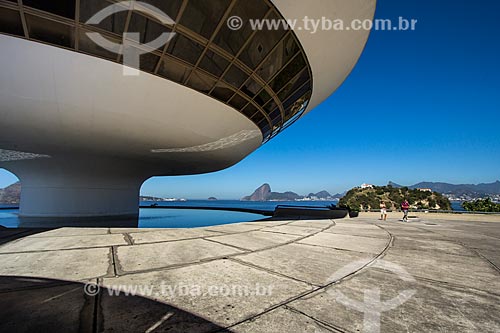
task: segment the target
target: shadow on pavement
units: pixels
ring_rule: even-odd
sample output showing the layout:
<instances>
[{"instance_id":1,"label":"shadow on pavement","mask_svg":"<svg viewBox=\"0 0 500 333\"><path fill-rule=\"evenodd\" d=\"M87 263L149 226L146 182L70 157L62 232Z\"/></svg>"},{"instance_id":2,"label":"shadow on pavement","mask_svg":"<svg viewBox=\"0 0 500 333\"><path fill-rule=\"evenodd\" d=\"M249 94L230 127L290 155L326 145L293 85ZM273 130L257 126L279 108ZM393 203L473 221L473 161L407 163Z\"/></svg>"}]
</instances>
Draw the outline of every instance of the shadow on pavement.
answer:
<instances>
[{"instance_id":1,"label":"shadow on pavement","mask_svg":"<svg viewBox=\"0 0 500 333\"><path fill-rule=\"evenodd\" d=\"M15 240L19 238L51 230L50 228L39 228L35 229L27 228L17 228L13 229L11 228L7 228L0 226L0 245L2 245Z\"/></svg>"},{"instance_id":2,"label":"shadow on pavement","mask_svg":"<svg viewBox=\"0 0 500 333\"><path fill-rule=\"evenodd\" d=\"M28 277L0 276L0 332L149 332L210 332L219 331L230 332L207 320L196 315L167 304L161 303L144 297L134 296L127 296L122 293L111 296L108 289L103 288L93 297L84 292L85 284L76 282Z\"/></svg>"}]
</instances>

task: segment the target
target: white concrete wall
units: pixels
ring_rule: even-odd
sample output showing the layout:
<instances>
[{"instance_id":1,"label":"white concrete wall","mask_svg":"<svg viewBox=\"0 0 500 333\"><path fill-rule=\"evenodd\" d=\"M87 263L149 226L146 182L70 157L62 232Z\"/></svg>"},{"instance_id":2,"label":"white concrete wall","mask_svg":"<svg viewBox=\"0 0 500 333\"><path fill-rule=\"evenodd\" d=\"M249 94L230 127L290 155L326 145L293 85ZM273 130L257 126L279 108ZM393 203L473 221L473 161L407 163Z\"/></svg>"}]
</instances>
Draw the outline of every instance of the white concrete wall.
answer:
<instances>
[{"instance_id":1,"label":"white concrete wall","mask_svg":"<svg viewBox=\"0 0 500 333\"><path fill-rule=\"evenodd\" d=\"M190 173L208 172L227 167L239 161L261 145L262 139L259 129L243 115L217 100L165 79L144 73L139 76L123 76L122 65L90 56L51 46L7 36L0 34L0 99L2 103L0 109L1 130L0 135L0 148L57 156L67 154L99 154L140 160L165 165L152 173L159 175ZM152 150L189 148L216 142L227 138L235 140L233 147L214 152L201 152L197 158L187 153L153 153ZM256 134L252 136L237 135L243 131Z\"/></svg>"},{"instance_id":2,"label":"white concrete wall","mask_svg":"<svg viewBox=\"0 0 500 333\"><path fill-rule=\"evenodd\" d=\"M0 166L16 174L22 182L21 215L27 217L137 215L139 189L143 181L154 175L196 174L220 170L238 162L261 145L262 137L260 130L248 119L223 103L170 81L145 73L137 77L124 77L121 65L93 57L54 47L7 36L0 35L0 129L0 149L41 154L47 158L0 162Z\"/></svg>"},{"instance_id":3,"label":"white concrete wall","mask_svg":"<svg viewBox=\"0 0 500 333\"><path fill-rule=\"evenodd\" d=\"M131 161L105 157L78 155L68 155L68 156L52 158L44 157L31 160L12 161L3 165L18 176L22 184L20 213L20 217L62 217L114 216L119 215L138 216L138 199L140 186L149 176L140 163Z\"/></svg>"}]
</instances>

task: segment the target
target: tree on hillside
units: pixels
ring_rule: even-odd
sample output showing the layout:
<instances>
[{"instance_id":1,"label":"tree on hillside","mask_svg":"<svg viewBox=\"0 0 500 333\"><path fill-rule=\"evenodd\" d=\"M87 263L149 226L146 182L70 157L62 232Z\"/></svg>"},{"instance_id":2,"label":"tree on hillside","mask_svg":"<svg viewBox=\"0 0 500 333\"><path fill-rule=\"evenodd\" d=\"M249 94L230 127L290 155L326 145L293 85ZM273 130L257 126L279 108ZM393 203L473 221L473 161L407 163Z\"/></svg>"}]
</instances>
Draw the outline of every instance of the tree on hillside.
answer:
<instances>
[{"instance_id":1,"label":"tree on hillside","mask_svg":"<svg viewBox=\"0 0 500 333\"><path fill-rule=\"evenodd\" d=\"M451 205L448 199L439 193L421 191L417 189L410 189L406 187L400 188L396 188L389 186L377 186L372 189L368 188L367 189L355 188L351 190L340 200L339 205L347 206L363 210L374 209L378 209L381 201L385 203L387 208L392 209L399 209L402 201L406 198L412 207L420 209L432 209L451 210Z\"/></svg>"},{"instance_id":2,"label":"tree on hillside","mask_svg":"<svg viewBox=\"0 0 500 333\"><path fill-rule=\"evenodd\" d=\"M467 211L488 212L500 212L500 204L499 204L492 202L490 198L485 198L487 199L479 199L472 202L465 202L462 204L463 208L467 210Z\"/></svg>"}]
</instances>

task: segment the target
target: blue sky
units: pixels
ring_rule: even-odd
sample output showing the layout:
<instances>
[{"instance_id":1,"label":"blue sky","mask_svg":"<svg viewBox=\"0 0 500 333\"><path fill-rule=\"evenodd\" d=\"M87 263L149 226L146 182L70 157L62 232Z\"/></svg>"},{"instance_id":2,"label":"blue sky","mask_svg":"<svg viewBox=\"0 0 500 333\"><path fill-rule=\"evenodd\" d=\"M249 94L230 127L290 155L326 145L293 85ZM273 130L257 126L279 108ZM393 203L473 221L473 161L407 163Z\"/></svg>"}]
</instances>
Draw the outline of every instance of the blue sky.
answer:
<instances>
[{"instance_id":1,"label":"blue sky","mask_svg":"<svg viewBox=\"0 0 500 333\"><path fill-rule=\"evenodd\" d=\"M383 185L390 180L402 184L411 184L423 181L441 181L455 183L469 183L490 182L500 179L500 63L499 22L500 1L420 0L379 0L376 17L396 19L400 16L418 19L417 30L413 32L372 32L364 53L351 75L335 94L291 127L232 168L208 175L152 178L143 185L142 194L194 198L214 197L236 199L251 192L264 182L268 182L274 191L290 190L303 194L325 189L335 194L365 182ZM13 175L0 170L0 188L17 180Z\"/></svg>"}]
</instances>

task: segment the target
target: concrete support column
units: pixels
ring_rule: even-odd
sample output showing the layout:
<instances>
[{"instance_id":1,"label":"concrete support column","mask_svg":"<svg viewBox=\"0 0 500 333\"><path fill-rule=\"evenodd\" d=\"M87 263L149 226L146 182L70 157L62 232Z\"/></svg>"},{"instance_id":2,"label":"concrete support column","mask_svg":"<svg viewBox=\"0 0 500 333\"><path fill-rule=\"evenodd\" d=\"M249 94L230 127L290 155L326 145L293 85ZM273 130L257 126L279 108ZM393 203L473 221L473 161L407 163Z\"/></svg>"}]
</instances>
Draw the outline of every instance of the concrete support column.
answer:
<instances>
[{"instance_id":1,"label":"concrete support column","mask_svg":"<svg viewBox=\"0 0 500 333\"><path fill-rule=\"evenodd\" d=\"M137 168L125 161L102 159L93 156L88 158L42 158L5 163L2 167L4 167L18 176L22 187L21 194L20 217L119 217L138 217L139 190L141 185L147 177Z\"/></svg>"}]
</instances>

